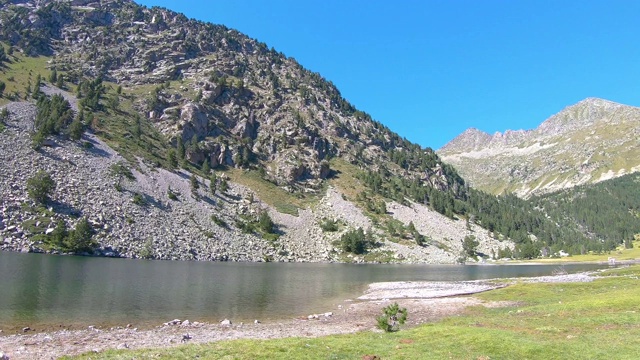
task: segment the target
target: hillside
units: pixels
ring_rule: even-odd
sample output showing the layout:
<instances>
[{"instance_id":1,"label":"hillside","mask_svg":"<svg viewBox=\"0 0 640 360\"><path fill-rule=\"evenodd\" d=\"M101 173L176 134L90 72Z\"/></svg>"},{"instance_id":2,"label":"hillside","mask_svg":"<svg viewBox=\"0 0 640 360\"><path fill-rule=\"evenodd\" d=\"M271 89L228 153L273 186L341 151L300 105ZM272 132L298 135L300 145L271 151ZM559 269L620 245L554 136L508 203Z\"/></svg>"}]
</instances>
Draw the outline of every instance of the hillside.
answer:
<instances>
[{"instance_id":1,"label":"hillside","mask_svg":"<svg viewBox=\"0 0 640 360\"><path fill-rule=\"evenodd\" d=\"M468 129L437 152L444 160L453 165L472 186L494 194L514 193L522 197L546 193L579 185L596 183L640 170L640 148L637 141L640 129L640 108L628 106L601 99L589 98L567 108L543 122L538 128L531 130L507 131L490 135L475 129Z\"/></svg>"},{"instance_id":2,"label":"hillside","mask_svg":"<svg viewBox=\"0 0 640 360\"><path fill-rule=\"evenodd\" d=\"M575 227L559 227L531 205L515 197L498 198L472 188L431 149L408 142L346 101L332 83L264 44L223 26L196 21L166 9L141 7L128 0L82 1L1 1L0 5L0 79L2 83L0 139L0 220L1 250L91 253L100 255L158 259L260 261L319 261L452 263L484 257L538 257L543 246L593 245L601 239L586 236ZM47 196L33 197L33 183L47 174L56 185Z\"/></svg>"},{"instance_id":3,"label":"hillside","mask_svg":"<svg viewBox=\"0 0 640 360\"><path fill-rule=\"evenodd\" d=\"M600 252L604 249L611 249L622 243L629 249L632 245L632 241L639 236L640 232L640 174L634 173L592 184L582 185L548 194L533 197L529 200L535 207L543 210L549 217L562 226L576 226L587 236L602 239L600 243L570 245L562 242L551 248L551 252L556 252L561 248L576 247L570 252L575 253L584 253L588 251Z\"/></svg>"}]
</instances>

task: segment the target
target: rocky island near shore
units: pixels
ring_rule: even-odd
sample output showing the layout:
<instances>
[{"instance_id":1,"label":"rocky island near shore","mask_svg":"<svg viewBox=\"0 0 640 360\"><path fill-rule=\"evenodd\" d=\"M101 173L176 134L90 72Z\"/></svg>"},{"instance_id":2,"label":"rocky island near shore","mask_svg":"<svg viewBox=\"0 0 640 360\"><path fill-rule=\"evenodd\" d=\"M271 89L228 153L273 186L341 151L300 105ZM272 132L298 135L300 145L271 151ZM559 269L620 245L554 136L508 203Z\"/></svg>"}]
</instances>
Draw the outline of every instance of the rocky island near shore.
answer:
<instances>
[{"instance_id":1,"label":"rocky island near shore","mask_svg":"<svg viewBox=\"0 0 640 360\"><path fill-rule=\"evenodd\" d=\"M366 292L357 299L335 304L324 313L316 314L293 314L290 319L262 322L258 319L250 323L239 323L224 318L218 323L202 323L191 320L174 319L151 329L138 329L126 326L104 329L91 326L84 330L47 332L32 334L0 334L0 349L12 360L47 359L90 352L99 352L109 349L161 348L177 346L187 343L201 343L237 339L264 339L290 337L314 337L363 331L378 331L375 320L383 307L395 302L408 309L409 317L406 328L435 321L461 312L468 306L481 306L492 307L511 306L515 303L487 302L471 296L475 293L508 286L509 278L498 281L489 280L454 282L388 282L371 284ZM594 279L586 273L533 278L511 279L512 281L547 282L585 282Z\"/></svg>"}]
</instances>

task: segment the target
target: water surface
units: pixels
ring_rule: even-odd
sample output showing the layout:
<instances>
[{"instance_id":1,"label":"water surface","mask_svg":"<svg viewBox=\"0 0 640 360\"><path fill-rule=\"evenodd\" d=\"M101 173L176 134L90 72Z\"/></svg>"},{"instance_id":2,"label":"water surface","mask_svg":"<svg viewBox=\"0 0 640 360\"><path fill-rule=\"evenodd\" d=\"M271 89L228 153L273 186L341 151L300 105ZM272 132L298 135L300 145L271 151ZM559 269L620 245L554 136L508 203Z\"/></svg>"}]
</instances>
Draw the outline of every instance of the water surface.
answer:
<instances>
[{"instance_id":1,"label":"water surface","mask_svg":"<svg viewBox=\"0 0 640 360\"><path fill-rule=\"evenodd\" d=\"M53 328L61 326L114 325L132 324L136 326L158 325L175 318L199 321L218 321L227 318L237 321L246 321L290 318L335 309L334 305L362 294L368 283L384 281L451 281L549 275L559 265L501 265L479 266L437 265L382 265L274 263L233 263L158 261L47 255L0 252L0 329L16 329L24 326ZM604 266L588 264L569 264L563 266L570 272L593 270Z\"/></svg>"}]
</instances>

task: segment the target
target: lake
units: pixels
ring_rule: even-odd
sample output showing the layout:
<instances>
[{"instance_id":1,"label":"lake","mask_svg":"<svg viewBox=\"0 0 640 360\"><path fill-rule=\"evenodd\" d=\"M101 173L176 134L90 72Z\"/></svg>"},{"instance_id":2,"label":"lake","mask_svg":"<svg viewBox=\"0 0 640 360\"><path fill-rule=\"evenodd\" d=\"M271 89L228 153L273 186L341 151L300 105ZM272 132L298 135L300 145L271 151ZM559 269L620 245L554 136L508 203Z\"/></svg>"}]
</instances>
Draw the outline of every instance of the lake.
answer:
<instances>
[{"instance_id":1,"label":"lake","mask_svg":"<svg viewBox=\"0 0 640 360\"><path fill-rule=\"evenodd\" d=\"M89 325L108 326L131 324L140 327L154 326L175 319L216 322L228 317L233 322L291 318L335 309L335 305L360 296L369 283L385 281L453 281L550 275L559 265L498 265L476 266L444 265L315 264L309 263L237 263L158 261L0 252L0 329L7 331L29 326L33 329L75 328ZM568 264L563 267L569 272L587 271L605 267L593 264Z\"/></svg>"}]
</instances>

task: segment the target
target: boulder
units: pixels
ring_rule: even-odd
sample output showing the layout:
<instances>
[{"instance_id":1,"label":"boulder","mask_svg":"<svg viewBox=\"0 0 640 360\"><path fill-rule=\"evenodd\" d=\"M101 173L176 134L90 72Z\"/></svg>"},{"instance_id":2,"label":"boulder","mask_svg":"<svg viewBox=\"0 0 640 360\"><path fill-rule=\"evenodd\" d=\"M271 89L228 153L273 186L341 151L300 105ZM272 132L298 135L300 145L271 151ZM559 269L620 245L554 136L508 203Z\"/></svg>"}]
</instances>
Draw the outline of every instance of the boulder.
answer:
<instances>
[{"instance_id":1,"label":"boulder","mask_svg":"<svg viewBox=\"0 0 640 360\"><path fill-rule=\"evenodd\" d=\"M257 135L257 125L252 116L250 118L239 121L235 128L234 128L233 132L241 138L248 138L255 139Z\"/></svg>"},{"instance_id":2,"label":"boulder","mask_svg":"<svg viewBox=\"0 0 640 360\"><path fill-rule=\"evenodd\" d=\"M179 325L181 324L181 320L177 319L175 319L173 320L165 323L162 325L169 326L175 325Z\"/></svg>"},{"instance_id":3,"label":"boulder","mask_svg":"<svg viewBox=\"0 0 640 360\"><path fill-rule=\"evenodd\" d=\"M180 118L183 123L182 138L185 143L193 138L194 135L200 140L204 139L208 134L209 120L206 114L199 105L192 103L188 103L182 107Z\"/></svg>"},{"instance_id":4,"label":"boulder","mask_svg":"<svg viewBox=\"0 0 640 360\"><path fill-rule=\"evenodd\" d=\"M213 104L218 97L222 94L222 90L223 90L221 86L213 83L207 83L205 86L205 90L203 90L202 95L202 100L207 103L209 104Z\"/></svg>"}]
</instances>

